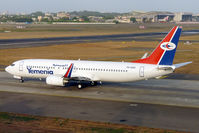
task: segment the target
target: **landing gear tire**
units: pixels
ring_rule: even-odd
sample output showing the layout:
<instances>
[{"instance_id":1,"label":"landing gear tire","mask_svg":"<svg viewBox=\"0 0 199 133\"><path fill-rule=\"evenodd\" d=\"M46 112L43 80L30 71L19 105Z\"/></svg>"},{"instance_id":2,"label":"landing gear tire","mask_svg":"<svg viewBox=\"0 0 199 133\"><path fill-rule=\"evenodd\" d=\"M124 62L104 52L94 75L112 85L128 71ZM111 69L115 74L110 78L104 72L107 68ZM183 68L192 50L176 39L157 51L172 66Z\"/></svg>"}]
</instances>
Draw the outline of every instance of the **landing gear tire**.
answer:
<instances>
[{"instance_id":1,"label":"landing gear tire","mask_svg":"<svg viewBox=\"0 0 199 133\"><path fill-rule=\"evenodd\" d=\"M102 81L100 81L99 84L102 85Z\"/></svg>"},{"instance_id":2,"label":"landing gear tire","mask_svg":"<svg viewBox=\"0 0 199 133\"><path fill-rule=\"evenodd\" d=\"M91 81L91 86L96 86L98 84L97 81Z\"/></svg>"},{"instance_id":3,"label":"landing gear tire","mask_svg":"<svg viewBox=\"0 0 199 133\"><path fill-rule=\"evenodd\" d=\"M20 79L19 82L22 83L25 81L22 79Z\"/></svg>"},{"instance_id":4,"label":"landing gear tire","mask_svg":"<svg viewBox=\"0 0 199 133\"><path fill-rule=\"evenodd\" d=\"M83 88L82 84L78 84L77 87L78 89L82 89Z\"/></svg>"}]
</instances>

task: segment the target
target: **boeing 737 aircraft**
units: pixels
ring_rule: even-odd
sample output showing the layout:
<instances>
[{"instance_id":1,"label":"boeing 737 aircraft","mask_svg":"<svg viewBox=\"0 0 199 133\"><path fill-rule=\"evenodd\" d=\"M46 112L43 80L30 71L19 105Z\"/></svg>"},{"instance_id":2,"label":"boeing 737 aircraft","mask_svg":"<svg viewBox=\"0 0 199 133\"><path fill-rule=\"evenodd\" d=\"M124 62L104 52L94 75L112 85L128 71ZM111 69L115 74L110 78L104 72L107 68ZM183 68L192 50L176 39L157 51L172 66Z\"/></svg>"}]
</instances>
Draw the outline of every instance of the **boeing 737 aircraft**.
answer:
<instances>
[{"instance_id":1,"label":"boeing 737 aircraft","mask_svg":"<svg viewBox=\"0 0 199 133\"><path fill-rule=\"evenodd\" d=\"M28 77L29 78L45 78L47 84L51 85L60 86L64 86L68 83L72 82L76 82L79 89L85 86L85 82L89 83L92 85L97 85L98 82L104 82L102 81L111 82L128 82L141 80L158 77L172 73L175 69L191 63L192 62L188 62L177 64L173 64L173 61L181 32L181 28L176 25L160 43L150 56L130 62L123 62L93 61L71 60L63 60L41 59L28 59L16 61L5 69L8 73L12 74L15 78L20 80L20 82L24 82L24 78Z\"/></svg>"}]
</instances>

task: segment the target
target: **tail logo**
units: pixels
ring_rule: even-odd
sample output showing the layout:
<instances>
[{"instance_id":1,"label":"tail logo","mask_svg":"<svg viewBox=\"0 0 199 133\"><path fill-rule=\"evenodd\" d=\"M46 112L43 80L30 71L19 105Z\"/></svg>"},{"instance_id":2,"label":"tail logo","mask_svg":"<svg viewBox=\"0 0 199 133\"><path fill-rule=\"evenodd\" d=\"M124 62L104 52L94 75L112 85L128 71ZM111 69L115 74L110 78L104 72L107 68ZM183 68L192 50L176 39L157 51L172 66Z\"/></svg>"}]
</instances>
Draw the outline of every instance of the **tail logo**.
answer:
<instances>
[{"instance_id":1,"label":"tail logo","mask_svg":"<svg viewBox=\"0 0 199 133\"><path fill-rule=\"evenodd\" d=\"M164 50L169 51L173 50L177 47L176 46L174 43L170 42L166 42L162 43L160 47Z\"/></svg>"}]
</instances>

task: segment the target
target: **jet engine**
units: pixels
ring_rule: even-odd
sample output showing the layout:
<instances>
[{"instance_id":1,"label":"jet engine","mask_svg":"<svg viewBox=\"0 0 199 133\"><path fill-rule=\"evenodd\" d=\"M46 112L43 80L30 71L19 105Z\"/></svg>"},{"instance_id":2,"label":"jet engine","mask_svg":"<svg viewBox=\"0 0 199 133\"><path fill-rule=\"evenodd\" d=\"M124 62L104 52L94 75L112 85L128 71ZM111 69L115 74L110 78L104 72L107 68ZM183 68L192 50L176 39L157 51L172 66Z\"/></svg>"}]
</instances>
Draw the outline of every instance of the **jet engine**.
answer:
<instances>
[{"instance_id":1,"label":"jet engine","mask_svg":"<svg viewBox=\"0 0 199 133\"><path fill-rule=\"evenodd\" d=\"M65 85L64 78L63 77L53 76L48 76L46 79L46 83L50 85L60 86L64 86Z\"/></svg>"}]
</instances>

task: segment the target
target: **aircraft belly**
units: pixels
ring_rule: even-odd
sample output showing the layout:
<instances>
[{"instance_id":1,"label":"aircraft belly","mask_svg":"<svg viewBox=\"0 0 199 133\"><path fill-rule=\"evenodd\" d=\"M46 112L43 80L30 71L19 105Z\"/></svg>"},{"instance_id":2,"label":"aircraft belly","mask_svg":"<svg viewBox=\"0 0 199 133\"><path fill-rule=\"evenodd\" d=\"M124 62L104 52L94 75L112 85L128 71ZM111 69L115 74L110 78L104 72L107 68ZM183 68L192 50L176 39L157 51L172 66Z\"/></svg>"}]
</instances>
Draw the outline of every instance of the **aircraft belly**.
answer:
<instances>
[{"instance_id":1,"label":"aircraft belly","mask_svg":"<svg viewBox=\"0 0 199 133\"><path fill-rule=\"evenodd\" d=\"M101 81L114 82L128 82L137 80L138 76L138 74L132 73L109 73L111 74L106 74L100 75L98 76Z\"/></svg>"}]
</instances>

